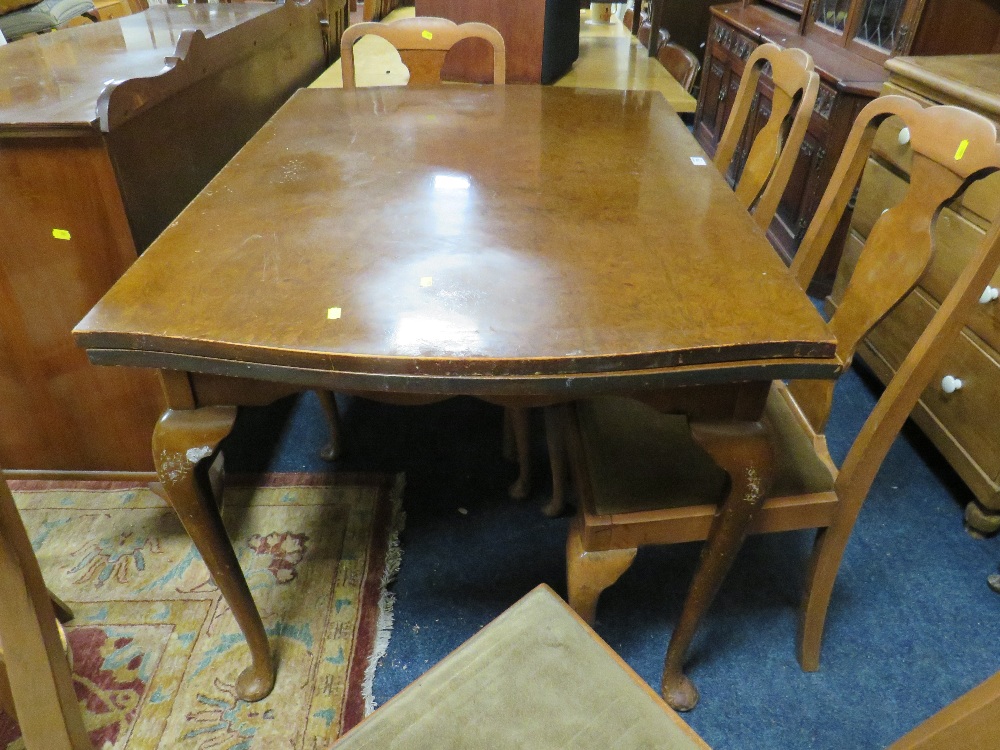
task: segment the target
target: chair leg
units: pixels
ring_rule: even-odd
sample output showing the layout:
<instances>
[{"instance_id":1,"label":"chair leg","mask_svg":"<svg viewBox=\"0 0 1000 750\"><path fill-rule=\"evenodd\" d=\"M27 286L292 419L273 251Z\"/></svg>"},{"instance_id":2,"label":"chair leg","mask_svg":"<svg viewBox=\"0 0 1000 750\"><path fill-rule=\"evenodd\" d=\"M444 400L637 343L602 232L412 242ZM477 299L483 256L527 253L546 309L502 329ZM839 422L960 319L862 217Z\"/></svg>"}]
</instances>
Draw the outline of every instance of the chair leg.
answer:
<instances>
[{"instance_id":1,"label":"chair leg","mask_svg":"<svg viewBox=\"0 0 1000 750\"><path fill-rule=\"evenodd\" d=\"M10 689L9 678L7 674L6 667L1 657L0 660L0 711L4 712L12 719L16 719L16 710L14 706L13 696Z\"/></svg>"},{"instance_id":2,"label":"chair leg","mask_svg":"<svg viewBox=\"0 0 1000 750\"><path fill-rule=\"evenodd\" d=\"M91 746L74 689L70 667L47 589L24 526L6 484L0 478L0 586L4 599L0 612L0 640L7 651L9 667L0 669L0 706L18 720L26 747L52 750L89 750Z\"/></svg>"},{"instance_id":3,"label":"chair leg","mask_svg":"<svg viewBox=\"0 0 1000 750\"><path fill-rule=\"evenodd\" d=\"M53 593L48 590L48 594L55 613L58 620L63 623L67 622L73 619L74 615L72 609Z\"/></svg>"},{"instance_id":4,"label":"chair leg","mask_svg":"<svg viewBox=\"0 0 1000 750\"><path fill-rule=\"evenodd\" d=\"M592 625L595 621L597 601L604 590L617 581L633 562L637 552L636 548L592 552L586 551L583 547L579 517L571 523L567 541L567 583L568 603L580 616L583 620Z\"/></svg>"},{"instance_id":5,"label":"chair leg","mask_svg":"<svg viewBox=\"0 0 1000 750\"><path fill-rule=\"evenodd\" d=\"M512 462L516 461L516 449L515 440L512 423L511 407L504 407L503 412L502 439L502 455L505 460Z\"/></svg>"},{"instance_id":6,"label":"chair leg","mask_svg":"<svg viewBox=\"0 0 1000 750\"><path fill-rule=\"evenodd\" d=\"M341 457L342 447L339 410L333 393L325 390L317 390L315 392L320 402L328 427L329 432L328 443L320 450L320 456L323 460L332 461Z\"/></svg>"},{"instance_id":7,"label":"chair leg","mask_svg":"<svg viewBox=\"0 0 1000 750\"><path fill-rule=\"evenodd\" d=\"M532 469L530 451L530 410L526 408L520 408L510 407L505 410L505 418L509 423L513 438L519 469L518 477L510 487L508 493L511 498L517 500L524 500L530 494Z\"/></svg>"},{"instance_id":8,"label":"chair leg","mask_svg":"<svg viewBox=\"0 0 1000 750\"><path fill-rule=\"evenodd\" d=\"M798 658L803 671L818 671L826 616L834 585L845 550L865 497L849 488L840 491L838 514L829 528L818 530L809 564L800 614L797 644Z\"/></svg>"},{"instance_id":9,"label":"chair leg","mask_svg":"<svg viewBox=\"0 0 1000 750\"><path fill-rule=\"evenodd\" d=\"M766 426L761 423L691 425L692 435L730 476L730 492L713 524L708 540L702 550L699 563L686 598L678 624L672 635L665 660L662 687L663 699L676 710L688 711L696 707L699 697L697 689L683 671L687 651L700 623L716 595L744 539L753 516L769 489L773 474L774 457Z\"/></svg>"},{"instance_id":10,"label":"chair leg","mask_svg":"<svg viewBox=\"0 0 1000 750\"><path fill-rule=\"evenodd\" d=\"M545 407L544 411L546 435L552 479L552 498L542 509L543 514L552 518L560 516L565 511L568 469L565 440L566 420L566 405Z\"/></svg>"}]
</instances>

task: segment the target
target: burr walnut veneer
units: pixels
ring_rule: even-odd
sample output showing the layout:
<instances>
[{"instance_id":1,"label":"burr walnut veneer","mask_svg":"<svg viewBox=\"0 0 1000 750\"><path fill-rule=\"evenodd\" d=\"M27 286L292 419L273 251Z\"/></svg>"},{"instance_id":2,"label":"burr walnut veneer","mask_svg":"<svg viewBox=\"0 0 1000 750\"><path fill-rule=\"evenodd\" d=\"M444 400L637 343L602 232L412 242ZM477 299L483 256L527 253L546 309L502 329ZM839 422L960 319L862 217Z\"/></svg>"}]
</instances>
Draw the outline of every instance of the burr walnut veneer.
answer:
<instances>
[{"instance_id":1,"label":"burr walnut veneer","mask_svg":"<svg viewBox=\"0 0 1000 750\"><path fill-rule=\"evenodd\" d=\"M659 92L586 91L534 86L451 86L427 88L307 89L296 93L122 277L74 331L93 363L161 369L169 404L154 433L153 454L167 495L196 543L249 641L253 664L238 680L239 695L254 700L270 692L274 672L266 636L202 472L233 423L237 405L260 404L301 389L328 389L403 403L424 403L469 394L506 406L561 405L583 394L633 394L696 420L757 420L772 378L832 377L839 369L833 336L757 226Z\"/></svg>"},{"instance_id":2,"label":"burr walnut veneer","mask_svg":"<svg viewBox=\"0 0 1000 750\"><path fill-rule=\"evenodd\" d=\"M129 265L296 88L318 75L324 64L324 45L315 5L248 4L156 6L142 13L23 40L0 47L0 308L0 461L9 470L40 472L153 472L147 446L163 401L158 382L148 373L94 368L73 344L69 331Z\"/></svg>"}]
</instances>

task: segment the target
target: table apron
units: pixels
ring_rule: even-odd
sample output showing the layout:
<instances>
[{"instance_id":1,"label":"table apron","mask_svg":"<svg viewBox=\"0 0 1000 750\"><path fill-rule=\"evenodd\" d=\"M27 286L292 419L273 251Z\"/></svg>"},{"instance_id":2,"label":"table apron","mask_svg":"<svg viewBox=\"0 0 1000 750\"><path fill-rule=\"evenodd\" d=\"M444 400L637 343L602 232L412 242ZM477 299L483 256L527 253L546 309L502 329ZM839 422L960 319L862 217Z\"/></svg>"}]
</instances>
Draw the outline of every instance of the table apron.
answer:
<instances>
[{"instance_id":1,"label":"table apron","mask_svg":"<svg viewBox=\"0 0 1000 750\"><path fill-rule=\"evenodd\" d=\"M558 403L582 397L658 390L680 386L711 385L781 379L833 379L840 373L842 366L835 358L791 358L704 365L690 365L648 370L514 376L453 375L435 376L339 372L153 352L138 352L130 350L88 349L88 357L92 363L177 371L298 386L298 390L323 389L337 392L394 395L407 394L442 397L467 395L490 399L514 397L531 397Z\"/></svg>"}]
</instances>

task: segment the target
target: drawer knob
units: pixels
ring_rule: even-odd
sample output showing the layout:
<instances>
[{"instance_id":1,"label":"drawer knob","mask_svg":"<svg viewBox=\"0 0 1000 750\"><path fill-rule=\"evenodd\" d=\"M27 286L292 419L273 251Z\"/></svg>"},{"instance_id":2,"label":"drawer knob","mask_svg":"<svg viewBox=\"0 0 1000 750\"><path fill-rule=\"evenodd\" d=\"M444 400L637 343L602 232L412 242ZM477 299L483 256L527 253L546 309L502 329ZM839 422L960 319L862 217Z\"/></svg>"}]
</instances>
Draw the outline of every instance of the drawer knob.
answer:
<instances>
[{"instance_id":1,"label":"drawer knob","mask_svg":"<svg viewBox=\"0 0 1000 750\"><path fill-rule=\"evenodd\" d=\"M941 388L946 394L950 394L962 388L963 386L963 381L950 375L946 375L941 382Z\"/></svg>"},{"instance_id":2,"label":"drawer knob","mask_svg":"<svg viewBox=\"0 0 1000 750\"><path fill-rule=\"evenodd\" d=\"M898 138L898 143L901 145L907 145L910 141L910 132L909 128L905 127L899 131Z\"/></svg>"},{"instance_id":3,"label":"drawer knob","mask_svg":"<svg viewBox=\"0 0 1000 750\"><path fill-rule=\"evenodd\" d=\"M1000 289L992 286L987 286L984 291L979 300L980 303L985 304L998 299L1000 296Z\"/></svg>"}]
</instances>

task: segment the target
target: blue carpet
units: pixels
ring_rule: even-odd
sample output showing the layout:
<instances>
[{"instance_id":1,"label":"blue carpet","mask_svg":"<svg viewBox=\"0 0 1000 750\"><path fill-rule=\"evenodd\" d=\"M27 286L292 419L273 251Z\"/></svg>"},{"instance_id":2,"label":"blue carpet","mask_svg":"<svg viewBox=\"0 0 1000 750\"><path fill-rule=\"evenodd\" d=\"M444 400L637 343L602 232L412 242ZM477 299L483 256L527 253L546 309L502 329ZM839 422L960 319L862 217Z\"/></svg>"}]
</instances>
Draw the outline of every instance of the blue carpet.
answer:
<instances>
[{"instance_id":1,"label":"blue carpet","mask_svg":"<svg viewBox=\"0 0 1000 750\"><path fill-rule=\"evenodd\" d=\"M688 671L702 692L701 704L685 719L715 750L816 748L826 750L882 748L1000 668L1000 599L984 582L1000 560L1000 541L972 539L963 529L962 508L972 495L918 430L908 425L885 461L850 541L831 604L820 672L803 674L793 656L797 606L811 532L797 532L750 539L692 648ZM466 398L427 407L393 407L344 398L346 454L338 470L406 472L404 558L397 583L396 628L375 682L375 699L382 704L541 581L565 595L564 543L568 519L545 519L538 509L547 490L542 479L532 502L516 504L505 497L515 469L500 457L501 410ZM651 686L658 687L666 645L697 558L698 544L641 550L634 566L600 600L596 630ZM316 455L326 436L316 397L306 394L263 409L244 409L225 447L227 466L238 471L321 471L329 468ZM840 463L875 398L878 387L864 372L851 371L840 382L828 436L834 458ZM546 466L540 435L534 448L539 467Z\"/></svg>"}]
</instances>

